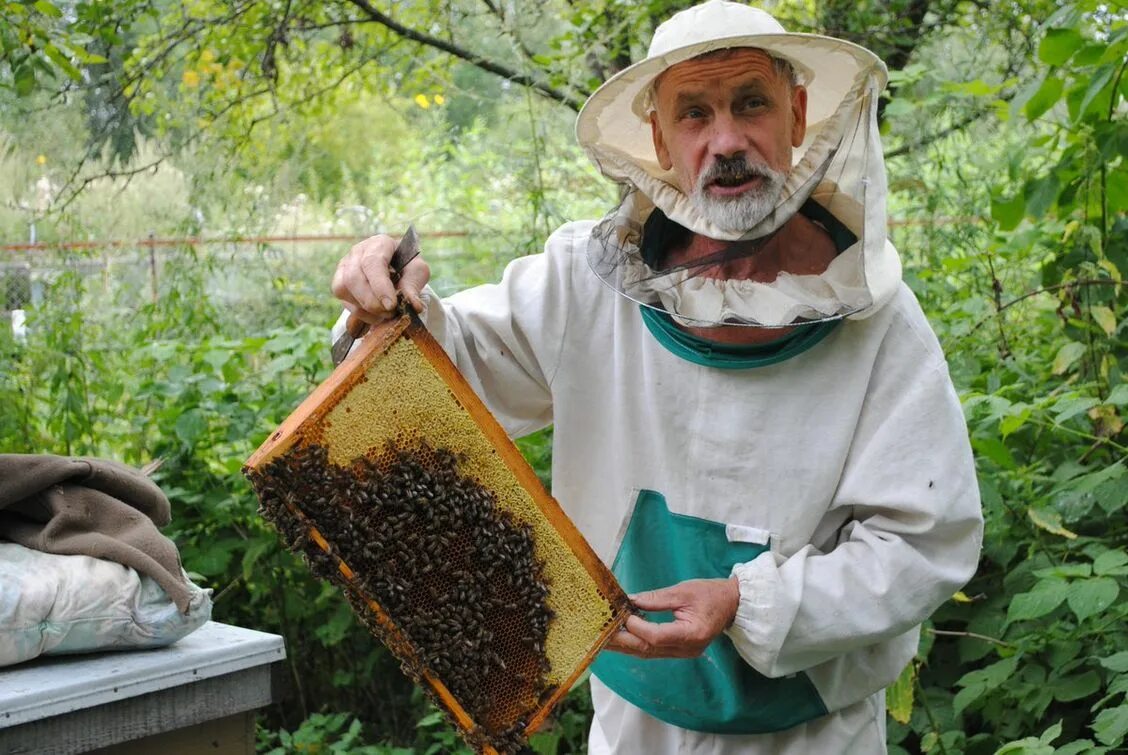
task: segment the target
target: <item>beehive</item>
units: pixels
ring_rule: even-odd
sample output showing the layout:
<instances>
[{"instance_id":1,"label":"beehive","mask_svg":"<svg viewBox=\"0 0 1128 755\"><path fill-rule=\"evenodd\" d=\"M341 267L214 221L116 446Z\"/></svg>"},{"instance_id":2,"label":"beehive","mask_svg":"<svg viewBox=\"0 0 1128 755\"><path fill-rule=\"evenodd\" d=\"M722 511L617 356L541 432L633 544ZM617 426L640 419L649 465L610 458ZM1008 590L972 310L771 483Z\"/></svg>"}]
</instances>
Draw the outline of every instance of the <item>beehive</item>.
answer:
<instances>
[{"instance_id":1,"label":"beehive","mask_svg":"<svg viewBox=\"0 0 1128 755\"><path fill-rule=\"evenodd\" d=\"M377 328L248 460L245 470L260 498L262 514L272 521L289 547L305 556L315 574L340 584L358 615L400 660L405 672L424 687L457 726L467 742L482 752L514 752L539 725L628 615L629 600L439 346L415 317L404 315Z\"/></svg>"}]
</instances>

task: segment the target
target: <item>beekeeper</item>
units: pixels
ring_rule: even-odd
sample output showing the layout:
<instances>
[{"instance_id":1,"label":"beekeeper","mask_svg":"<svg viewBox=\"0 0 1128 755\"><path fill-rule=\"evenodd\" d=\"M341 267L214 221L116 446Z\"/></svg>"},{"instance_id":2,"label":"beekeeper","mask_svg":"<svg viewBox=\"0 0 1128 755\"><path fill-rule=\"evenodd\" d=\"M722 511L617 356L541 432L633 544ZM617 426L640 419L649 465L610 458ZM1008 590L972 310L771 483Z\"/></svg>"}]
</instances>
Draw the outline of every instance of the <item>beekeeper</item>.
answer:
<instances>
[{"instance_id":1,"label":"beekeeper","mask_svg":"<svg viewBox=\"0 0 1128 755\"><path fill-rule=\"evenodd\" d=\"M578 140L604 175L628 188L622 204L598 222L567 223L548 239L545 253L512 262L500 282L437 300L425 286L429 270L419 258L408 266L398 286L511 436L553 425L553 493L641 609L593 666L591 753L870 753L885 752L884 688L895 680L917 650L920 624L972 576L983 532L977 485L964 421L938 342L901 275L898 255L886 238L886 185L875 111L887 70L874 54L845 40L786 32L770 15L745 5L713 0L677 14L657 29L647 58L610 79L590 98L577 119ZM340 263L332 285L336 297L374 323L388 316L395 293L387 272L394 240L380 235L356 245Z\"/></svg>"}]
</instances>

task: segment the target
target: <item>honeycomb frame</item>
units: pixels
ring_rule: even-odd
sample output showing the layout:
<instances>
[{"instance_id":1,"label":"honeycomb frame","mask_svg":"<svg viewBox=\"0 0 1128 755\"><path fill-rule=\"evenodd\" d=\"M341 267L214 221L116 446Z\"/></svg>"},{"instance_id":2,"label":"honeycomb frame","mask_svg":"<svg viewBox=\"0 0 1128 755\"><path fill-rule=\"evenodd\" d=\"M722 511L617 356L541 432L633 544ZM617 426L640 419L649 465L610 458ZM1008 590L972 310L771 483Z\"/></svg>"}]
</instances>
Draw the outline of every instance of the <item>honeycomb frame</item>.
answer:
<instances>
[{"instance_id":1,"label":"honeycomb frame","mask_svg":"<svg viewBox=\"0 0 1128 755\"><path fill-rule=\"evenodd\" d=\"M243 471L255 483L286 458L312 446L329 448L330 462L341 468L356 468L366 458L372 464L387 457L388 429L382 427L386 420L400 429L395 437L405 442L431 441L425 434L402 439L403 428L433 420L413 402L413 389L426 399L426 389L398 382L396 394L383 406L373 409L372 382L380 379L381 369L395 371L397 362L410 361L434 395L440 386L461 413L459 429L438 446L458 454L466 475L498 493L498 506L524 524L549 574L548 601L558 592L581 592L585 609L598 602L598 610L576 611L574 595L570 610L550 610L549 636L540 651L554 660L543 691L531 705L527 699L501 741L520 741L535 732L630 614L630 602L616 580L542 484L503 429L417 317L405 314L373 328L336 370L296 409L247 461ZM288 503L274 515L274 523L294 551L296 542L303 544L314 571L344 589L358 616L401 662L407 674L427 689L470 745L483 753L499 752L477 718L464 706L441 676L429 669L418 649L371 591L347 549L329 541L297 506ZM344 434L340 427L362 424L362 433Z\"/></svg>"}]
</instances>

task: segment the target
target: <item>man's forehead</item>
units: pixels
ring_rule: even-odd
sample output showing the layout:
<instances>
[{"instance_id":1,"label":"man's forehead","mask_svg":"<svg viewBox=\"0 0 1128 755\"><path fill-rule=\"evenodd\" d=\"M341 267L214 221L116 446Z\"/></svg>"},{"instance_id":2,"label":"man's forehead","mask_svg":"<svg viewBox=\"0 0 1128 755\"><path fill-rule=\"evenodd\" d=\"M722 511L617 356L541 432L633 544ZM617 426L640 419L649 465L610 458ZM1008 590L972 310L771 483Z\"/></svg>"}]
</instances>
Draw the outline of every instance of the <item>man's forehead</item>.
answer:
<instances>
[{"instance_id":1,"label":"man's forehead","mask_svg":"<svg viewBox=\"0 0 1128 755\"><path fill-rule=\"evenodd\" d=\"M746 83L757 80L774 81L780 77L772 57L760 48L729 48L709 52L674 65L662 73L654 82L654 93L674 94L686 87L698 87L703 82L715 83L719 82Z\"/></svg>"}]
</instances>

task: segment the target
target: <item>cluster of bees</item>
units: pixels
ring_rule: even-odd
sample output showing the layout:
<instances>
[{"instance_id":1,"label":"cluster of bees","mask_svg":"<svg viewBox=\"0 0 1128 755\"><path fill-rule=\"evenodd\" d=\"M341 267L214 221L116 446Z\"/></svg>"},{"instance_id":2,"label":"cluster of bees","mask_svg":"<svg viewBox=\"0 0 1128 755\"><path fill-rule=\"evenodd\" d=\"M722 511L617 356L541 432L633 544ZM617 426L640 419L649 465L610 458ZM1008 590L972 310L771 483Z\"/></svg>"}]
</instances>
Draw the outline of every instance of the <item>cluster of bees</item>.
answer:
<instances>
[{"instance_id":1,"label":"cluster of bees","mask_svg":"<svg viewBox=\"0 0 1128 755\"><path fill-rule=\"evenodd\" d=\"M261 503L260 513L274 524L290 549L304 556L314 574L342 585L359 617L399 658L407 675L418 683L424 671L439 679L478 726L464 735L477 747L488 744L500 752L515 752L525 743L524 722L515 716L555 691L546 683L545 639L554 614L548 606L543 564L536 558L531 528L498 507L495 493L459 472L456 454L421 443L412 447L388 446L378 459L360 459L349 469L330 464L326 448L313 444L293 448L250 476ZM376 601L410 646L399 647L367 605L367 598ZM345 579L340 563L345 563L352 579ZM311 527L322 537L311 538Z\"/></svg>"}]
</instances>

